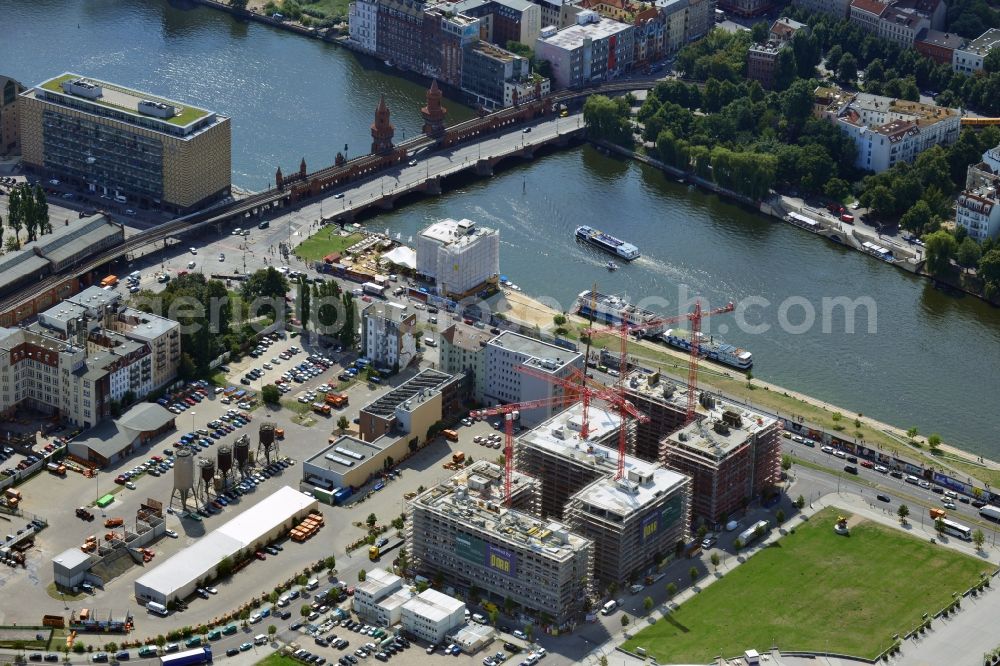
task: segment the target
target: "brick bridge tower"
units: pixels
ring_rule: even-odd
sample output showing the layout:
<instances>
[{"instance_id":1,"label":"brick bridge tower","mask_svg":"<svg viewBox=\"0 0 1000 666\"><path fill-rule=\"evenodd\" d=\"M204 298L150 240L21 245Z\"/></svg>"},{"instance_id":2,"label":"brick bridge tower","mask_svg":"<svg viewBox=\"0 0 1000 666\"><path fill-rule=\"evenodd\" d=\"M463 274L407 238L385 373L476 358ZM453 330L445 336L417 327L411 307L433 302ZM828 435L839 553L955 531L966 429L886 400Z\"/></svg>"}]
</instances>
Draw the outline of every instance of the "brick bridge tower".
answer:
<instances>
[{"instance_id":1,"label":"brick bridge tower","mask_svg":"<svg viewBox=\"0 0 1000 666\"><path fill-rule=\"evenodd\" d=\"M394 133L394 128L390 121L390 112L387 106L383 95L377 108L375 114L375 121L371 126L371 134L373 139L371 151L374 154L388 154L392 152L394 147L392 140Z\"/></svg>"},{"instance_id":2,"label":"brick bridge tower","mask_svg":"<svg viewBox=\"0 0 1000 666\"><path fill-rule=\"evenodd\" d=\"M421 114L424 120L424 124L422 129L423 133L430 137L439 138L443 136L445 132L445 118L447 113L447 109L441 105L442 93L439 88L435 79L426 94L427 104L421 110Z\"/></svg>"}]
</instances>

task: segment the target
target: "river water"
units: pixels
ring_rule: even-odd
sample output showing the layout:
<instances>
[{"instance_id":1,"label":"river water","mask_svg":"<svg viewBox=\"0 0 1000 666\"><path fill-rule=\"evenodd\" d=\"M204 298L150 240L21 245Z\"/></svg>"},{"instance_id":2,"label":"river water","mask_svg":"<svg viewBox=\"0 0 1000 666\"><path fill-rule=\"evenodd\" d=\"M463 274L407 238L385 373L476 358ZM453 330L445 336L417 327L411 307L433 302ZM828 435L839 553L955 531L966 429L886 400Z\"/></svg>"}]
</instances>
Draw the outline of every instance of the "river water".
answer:
<instances>
[{"instance_id":1,"label":"river water","mask_svg":"<svg viewBox=\"0 0 1000 666\"><path fill-rule=\"evenodd\" d=\"M686 310L685 301L696 294L713 307L735 300L739 311L705 320L711 333L753 351L756 376L901 426L941 433L947 442L986 456L1000 457L1000 443L993 439L1000 425L1000 312L975 299L946 296L918 277L680 184L652 169L581 148L515 164L486 181L462 182L441 197L421 200L367 222L407 241L424 225L442 217L464 217L501 230L501 270L531 295L545 297L569 310L576 295L596 281L601 292L624 293L632 300L672 315ZM310 169L327 164L347 143L351 157L369 150L369 126L380 95L386 95L399 136L418 132L425 84L389 74L383 65L326 44L202 8L156 0L5 0L0 6L0 20L6 27L0 49L3 71L29 85L64 71L74 71L212 108L232 117L234 184L255 190L268 186L279 163L287 173L304 157ZM573 231L578 224L592 224L640 246L643 257L613 273L603 267L609 256L574 242ZM843 313L830 298L861 303L851 334ZM452 121L469 117L470 110L449 101Z\"/></svg>"}]
</instances>

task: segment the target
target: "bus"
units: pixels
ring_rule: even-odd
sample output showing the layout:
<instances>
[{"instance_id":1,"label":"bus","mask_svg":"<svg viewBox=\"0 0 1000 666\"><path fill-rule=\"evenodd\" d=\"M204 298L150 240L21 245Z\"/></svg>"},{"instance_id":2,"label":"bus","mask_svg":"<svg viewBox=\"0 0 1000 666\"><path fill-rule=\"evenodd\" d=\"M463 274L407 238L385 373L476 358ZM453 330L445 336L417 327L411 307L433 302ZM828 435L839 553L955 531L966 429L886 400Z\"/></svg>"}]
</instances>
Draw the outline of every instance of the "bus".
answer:
<instances>
[{"instance_id":1,"label":"bus","mask_svg":"<svg viewBox=\"0 0 1000 666\"><path fill-rule=\"evenodd\" d=\"M986 505L981 507L979 512L982 517L995 521L1000 522L1000 507L992 505Z\"/></svg>"},{"instance_id":2,"label":"bus","mask_svg":"<svg viewBox=\"0 0 1000 666\"><path fill-rule=\"evenodd\" d=\"M213 659L211 648L207 646L203 646L198 648L176 653L171 655L165 655L160 658L161 666L194 666L200 664L211 663Z\"/></svg>"},{"instance_id":3,"label":"bus","mask_svg":"<svg viewBox=\"0 0 1000 666\"><path fill-rule=\"evenodd\" d=\"M107 287L113 287L117 285L119 281L116 275L109 275L101 280L100 285L102 288Z\"/></svg>"},{"instance_id":4,"label":"bus","mask_svg":"<svg viewBox=\"0 0 1000 666\"><path fill-rule=\"evenodd\" d=\"M941 518L944 528L944 533L961 539L967 541L972 541L972 532L970 528L964 525L952 521L945 518Z\"/></svg>"}]
</instances>

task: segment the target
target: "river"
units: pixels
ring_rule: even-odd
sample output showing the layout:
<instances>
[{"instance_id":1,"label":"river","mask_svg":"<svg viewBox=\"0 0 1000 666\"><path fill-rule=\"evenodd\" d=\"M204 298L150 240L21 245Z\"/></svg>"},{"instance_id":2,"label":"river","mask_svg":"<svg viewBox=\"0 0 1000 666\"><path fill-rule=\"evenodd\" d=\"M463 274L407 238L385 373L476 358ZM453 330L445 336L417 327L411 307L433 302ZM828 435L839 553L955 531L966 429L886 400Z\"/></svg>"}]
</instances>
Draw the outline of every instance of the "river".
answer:
<instances>
[{"instance_id":1,"label":"river","mask_svg":"<svg viewBox=\"0 0 1000 666\"><path fill-rule=\"evenodd\" d=\"M733 299L739 311L707 320L709 331L754 352L754 375L867 415L925 433L940 432L947 442L983 455L1000 458L1000 443L993 441L1000 419L995 400L1000 394L1000 312L976 299L944 295L923 279L678 183L655 170L584 148L544 156L500 171L490 180L463 182L443 196L422 200L367 222L407 241L422 226L441 217L464 217L501 230L501 270L531 295L550 298L567 310L577 294L596 281L601 291L626 294L632 300L675 315L685 294L701 296L713 308ZM379 96L385 94L399 136L418 132L425 84L389 74L383 65L327 44L254 23L240 23L225 13L159 0L5 0L0 10L6 28L0 51L4 72L29 85L64 71L74 71L212 108L232 117L234 184L253 190L268 186L279 163L287 173L304 157L310 169L328 164L347 143L350 157L369 150L369 127ZM573 241L573 229L585 222L639 245L643 257L613 273L602 268L609 257ZM859 308L854 333L847 333L842 309L824 318L824 298L873 303L875 332L869 333L867 309ZM449 100L452 121L470 117L470 110ZM816 322L805 326L810 310Z\"/></svg>"}]
</instances>

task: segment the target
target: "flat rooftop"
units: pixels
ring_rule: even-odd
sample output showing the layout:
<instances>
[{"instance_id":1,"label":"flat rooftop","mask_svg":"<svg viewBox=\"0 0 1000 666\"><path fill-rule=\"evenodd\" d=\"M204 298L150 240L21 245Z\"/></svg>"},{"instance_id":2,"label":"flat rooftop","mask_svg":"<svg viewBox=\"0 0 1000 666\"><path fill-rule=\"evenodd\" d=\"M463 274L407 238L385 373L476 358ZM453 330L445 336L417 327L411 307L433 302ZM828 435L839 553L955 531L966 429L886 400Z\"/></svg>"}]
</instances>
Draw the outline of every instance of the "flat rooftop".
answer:
<instances>
[{"instance_id":1,"label":"flat rooftop","mask_svg":"<svg viewBox=\"0 0 1000 666\"><path fill-rule=\"evenodd\" d=\"M393 415L397 407L412 399L418 399L422 396L429 396L453 379L454 375L431 369L425 369L399 386L365 406L360 410L379 416L387 417Z\"/></svg>"},{"instance_id":2,"label":"flat rooftop","mask_svg":"<svg viewBox=\"0 0 1000 666\"><path fill-rule=\"evenodd\" d=\"M386 569L376 568L366 573L366 579L357 585L357 590L362 591L372 596L377 596L380 592L397 584L401 584L402 579L398 576L385 570Z\"/></svg>"},{"instance_id":3,"label":"flat rooftop","mask_svg":"<svg viewBox=\"0 0 1000 666\"><path fill-rule=\"evenodd\" d=\"M774 426L777 420L761 412L713 396L710 408L701 407L707 413L706 418L694 422L669 435L669 440L675 445L701 454L717 461L721 461L756 435Z\"/></svg>"},{"instance_id":4,"label":"flat rooftop","mask_svg":"<svg viewBox=\"0 0 1000 666\"><path fill-rule=\"evenodd\" d=\"M532 365L542 370L555 371L569 364L582 355L578 352L567 349L544 341L529 337L510 331L504 331L489 341L487 345L520 354L544 363L532 363Z\"/></svg>"},{"instance_id":5,"label":"flat rooftop","mask_svg":"<svg viewBox=\"0 0 1000 666\"><path fill-rule=\"evenodd\" d=\"M664 494L672 492L686 484L686 476L626 454L624 464L625 480L617 481L612 478L617 471L618 453L615 436L620 423L619 415L592 405L589 410L590 439L582 441L579 434L582 418L582 403L577 403L542 423L519 439L519 443L541 449L580 465L594 468L605 476L577 492L573 497L623 516L638 512ZM641 483L626 482L632 476L647 480ZM608 445L597 443L605 441Z\"/></svg>"},{"instance_id":6,"label":"flat rooftop","mask_svg":"<svg viewBox=\"0 0 1000 666\"><path fill-rule=\"evenodd\" d=\"M381 453L384 449L383 445L395 440L391 438L381 437L372 442L367 442L349 435L341 435L331 445L325 447L304 462L342 474L362 465L367 461Z\"/></svg>"},{"instance_id":7,"label":"flat rooftop","mask_svg":"<svg viewBox=\"0 0 1000 666\"><path fill-rule=\"evenodd\" d=\"M630 25L602 17L598 22L581 25L573 25L558 31L555 35L545 38L539 38L539 40L567 50L582 48L585 39L598 40L607 38L633 28Z\"/></svg>"},{"instance_id":8,"label":"flat rooftop","mask_svg":"<svg viewBox=\"0 0 1000 666\"><path fill-rule=\"evenodd\" d=\"M145 340L154 340L178 326L178 322L153 314L130 308L125 308L121 313L120 321L124 324L123 329L129 336Z\"/></svg>"},{"instance_id":9,"label":"flat rooftop","mask_svg":"<svg viewBox=\"0 0 1000 666\"><path fill-rule=\"evenodd\" d=\"M980 36L967 43L961 50L967 52L972 52L978 55L986 55L1000 43L1000 29L994 28L990 28Z\"/></svg>"},{"instance_id":10,"label":"flat rooftop","mask_svg":"<svg viewBox=\"0 0 1000 666\"><path fill-rule=\"evenodd\" d=\"M459 247L470 244L477 239L487 235L497 234L496 230L479 226L473 221L466 219L457 220L450 218L445 218L425 228L420 234L424 238L437 242L445 246ZM478 41L474 48L495 57L505 60L509 60L517 56L511 53L493 45Z\"/></svg>"},{"instance_id":11,"label":"flat rooftop","mask_svg":"<svg viewBox=\"0 0 1000 666\"><path fill-rule=\"evenodd\" d=\"M404 608L435 623L443 620L456 611L464 609L466 603L433 589L427 589L404 603Z\"/></svg>"},{"instance_id":12,"label":"flat rooftop","mask_svg":"<svg viewBox=\"0 0 1000 666\"><path fill-rule=\"evenodd\" d=\"M177 130L191 130L202 121L213 119L218 115L212 111L75 73L67 72L43 82L22 94L30 97L94 112L113 112L108 116L120 121L151 128L160 127L172 134L178 134ZM152 115L138 111L141 103L151 103L162 108L174 107L172 115L166 116ZM92 97L66 92L63 84L69 84L80 81L80 89L94 91ZM182 135L190 132L182 131Z\"/></svg>"},{"instance_id":13,"label":"flat rooftop","mask_svg":"<svg viewBox=\"0 0 1000 666\"><path fill-rule=\"evenodd\" d=\"M376 317L397 323L401 323L409 317L415 317L414 313L409 313L406 306L401 304L378 300L376 300L366 306L362 311L362 316Z\"/></svg>"},{"instance_id":14,"label":"flat rooftop","mask_svg":"<svg viewBox=\"0 0 1000 666\"><path fill-rule=\"evenodd\" d=\"M548 559L564 561L578 550L589 546L590 541L570 532L569 528L557 522L536 517L530 514L503 506L503 467L487 461L478 461L452 477L447 481L427 491L413 500L414 504L448 514L459 522L467 525L470 531L485 533L516 548L531 550ZM515 470L512 475L512 495L522 489L537 485L539 481Z\"/></svg>"},{"instance_id":15,"label":"flat rooftop","mask_svg":"<svg viewBox=\"0 0 1000 666\"><path fill-rule=\"evenodd\" d=\"M121 294L114 290L107 290L95 285L89 287L78 293L65 299L67 302L79 305L93 311L115 303L121 300Z\"/></svg>"}]
</instances>

